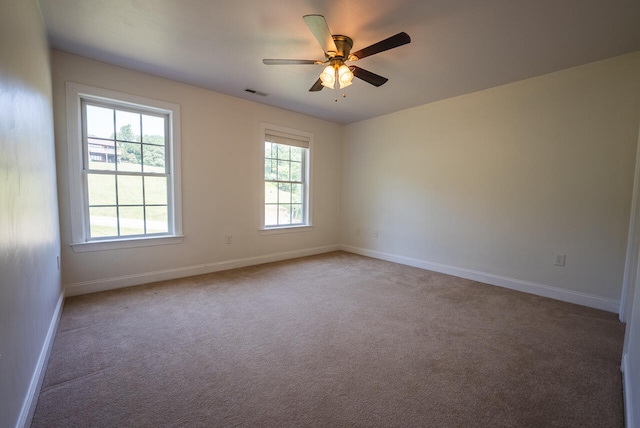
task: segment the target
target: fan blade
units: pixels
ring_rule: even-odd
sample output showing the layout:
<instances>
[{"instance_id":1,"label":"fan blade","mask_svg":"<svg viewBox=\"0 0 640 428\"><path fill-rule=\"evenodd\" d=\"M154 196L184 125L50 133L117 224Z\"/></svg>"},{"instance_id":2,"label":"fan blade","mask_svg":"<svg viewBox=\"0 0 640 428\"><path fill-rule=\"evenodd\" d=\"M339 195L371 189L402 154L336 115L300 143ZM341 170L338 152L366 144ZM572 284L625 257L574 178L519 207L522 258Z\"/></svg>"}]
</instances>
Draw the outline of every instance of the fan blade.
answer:
<instances>
[{"instance_id":1,"label":"fan blade","mask_svg":"<svg viewBox=\"0 0 640 428\"><path fill-rule=\"evenodd\" d=\"M324 86L323 87L321 79L318 79L309 90L310 92L314 92L322 90Z\"/></svg>"},{"instance_id":2,"label":"fan blade","mask_svg":"<svg viewBox=\"0 0 640 428\"><path fill-rule=\"evenodd\" d=\"M391 49L410 43L411 40L408 34L402 32L397 34L379 42L351 54L349 59L353 60L352 56L360 59Z\"/></svg>"},{"instance_id":3,"label":"fan blade","mask_svg":"<svg viewBox=\"0 0 640 428\"><path fill-rule=\"evenodd\" d=\"M284 59L263 59L263 63L266 65L293 65L316 64L322 64L322 61L312 60L306 60Z\"/></svg>"},{"instance_id":4,"label":"fan blade","mask_svg":"<svg viewBox=\"0 0 640 428\"><path fill-rule=\"evenodd\" d=\"M386 78L371 72L356 66L349 66L349 69L353 72L354 76L359 78L377 87L378 87L386 83L389 80Z\"/></svg>"},{"instance_id":5,"label":"fan blade","mask_svg":"<svg viewBox=\"0 0 640 428\"><path fill-rule=\"evenodd\" d=\"M323 15L306 15L302 17L306 24L321 46L324 52L330 57L329 53L333 53L334 56L337 52L337 48L325 19Z\"/></svg>"}]
</instances>

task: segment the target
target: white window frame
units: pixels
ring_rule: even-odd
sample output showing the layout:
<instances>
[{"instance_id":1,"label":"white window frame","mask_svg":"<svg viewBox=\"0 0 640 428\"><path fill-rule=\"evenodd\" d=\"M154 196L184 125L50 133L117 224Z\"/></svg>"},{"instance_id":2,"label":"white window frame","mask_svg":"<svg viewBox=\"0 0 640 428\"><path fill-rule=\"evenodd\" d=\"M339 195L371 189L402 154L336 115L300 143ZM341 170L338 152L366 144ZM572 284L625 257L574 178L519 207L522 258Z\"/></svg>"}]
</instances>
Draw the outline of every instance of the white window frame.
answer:
<instances>
[{"instance_id":1,"label":"white window frame","mask_svg":"<svg viewBox=\"0 0 640 428\"><path fill-rule=\"evenodd\" d=\"M313 152L313 134L308 132L298 130L268 123L261 123L260 130L260 160L261 164L260 187L260 221L259 230L261 235L277 234L282 233L311 231L313 229L312 220L312 197L313 191L312 186ZM303 224L270 226L265 225L265 144L266 136L270 131L279 134L286 135L303 140L307 140L309 145L305 158L306 162L305 166L304 189L304 220Z\"/></svg>"},{"instance_id":2,"label":"white window frame","mask_svg":"<svg viewBox=\"0 0 640 428\"><path fill-rule=\"evenodd\" d=\"M182 231L182 218L180 136L180 105L90 86L66 82L67 137L69 168L70 211L72 240L71 245L74 252L83 252L151 246L182 243L184 238ZM170 186L172 190L168 203L169 217L169 233L165 235L153 236L120 237L107 239L91 240L87 233L88 227L86 185L86 175L84 171L82 129L82 100L97 102L105 102L125 107L141 108L169 116L169 137L168 153Z\"/></svg>"}]
</instances>

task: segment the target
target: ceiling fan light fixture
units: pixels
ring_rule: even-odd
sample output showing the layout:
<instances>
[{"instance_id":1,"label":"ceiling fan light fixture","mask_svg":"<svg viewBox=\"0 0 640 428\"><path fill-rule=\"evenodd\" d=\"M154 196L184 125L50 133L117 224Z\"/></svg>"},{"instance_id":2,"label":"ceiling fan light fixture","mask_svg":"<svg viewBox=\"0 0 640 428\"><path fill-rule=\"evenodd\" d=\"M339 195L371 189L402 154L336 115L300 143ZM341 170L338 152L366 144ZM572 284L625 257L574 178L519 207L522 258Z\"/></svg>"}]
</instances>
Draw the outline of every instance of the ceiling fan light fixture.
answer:
<instances>
[{"instance_id":1,"label":"ceiling fan light fixture","mask_svg":"<svg viewBox=\"0 0 640 428\"><path fill-rule=\"evenodd\" d=\"M333 66L329 65L323 71L320 75L320 79L323 86L333 89L334 88L335 80L335 70Z\"/></svg>"},{"instance_id":2,"label":"ceiling fan light fixture","mask_svg":"<svg viewBox=\"0 0 640 428\"><path fill-rule=\"evenodd\" d=\"M338 81L340 86L340 90L352 84L352 82L354 75L350 69L343 63L338 69Z\"/></svg>"}]
</instances>

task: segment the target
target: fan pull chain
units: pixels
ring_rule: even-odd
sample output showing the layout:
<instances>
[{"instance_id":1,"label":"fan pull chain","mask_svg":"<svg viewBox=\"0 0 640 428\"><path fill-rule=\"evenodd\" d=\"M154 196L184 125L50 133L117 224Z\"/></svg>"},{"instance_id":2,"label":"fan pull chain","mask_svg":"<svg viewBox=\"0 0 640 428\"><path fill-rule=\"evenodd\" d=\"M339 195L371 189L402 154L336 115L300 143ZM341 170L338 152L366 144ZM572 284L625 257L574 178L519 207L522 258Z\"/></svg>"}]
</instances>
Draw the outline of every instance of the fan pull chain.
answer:
<instances>
[{"instance_id":1,"label":"fan pull chain","mask_svg":"<svg viewBox=\"0 0 640 428\"><path fill-rule=\"evenodd\" d=\"M335 102L338 102L338 98L337 94L338 92L336 88L336 97L334 99ZM346 93L343 93L342 96L342 98L346 98Z\"/></svg>"},{"instance_id":2,"label":"fan pull chain","mask_svg":"<svg viewBox=\"0 0 640 428\"><path fill-rule=\"evenodd\" d=\"M336 102L337 104L339 97L339 85L336 85L335 88L335 93L334 102ZM335 82L338 82L339 80L339 76L337 68L335 71ZM346 94L344 91L342 94L342 98L346 98Z\"/></svg>"},{"instance_id":3,"label":"fan pull chain","mask_svg":"<svg viewBox=\"0 0 640 428\"><path fill-rule=\"evenodd\" d=\"M336 85L335 88L335 95L334 102L336 102L337 104L339 97L339 85ZM339 80L339 76L337 68L335 71L335 82L338 82ZM346 94L344 91L342 94L342 98L346 98Z\"/></svg>"}]
</instances>

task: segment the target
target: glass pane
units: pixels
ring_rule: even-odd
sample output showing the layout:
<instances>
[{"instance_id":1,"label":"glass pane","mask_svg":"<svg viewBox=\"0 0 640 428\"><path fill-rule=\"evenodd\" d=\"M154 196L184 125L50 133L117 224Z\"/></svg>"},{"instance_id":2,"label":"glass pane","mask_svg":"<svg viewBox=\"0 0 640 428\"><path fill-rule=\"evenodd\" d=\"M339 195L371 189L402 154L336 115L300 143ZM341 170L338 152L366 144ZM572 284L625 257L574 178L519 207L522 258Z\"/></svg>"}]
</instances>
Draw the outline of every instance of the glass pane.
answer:
<instances>
[{"instance_id":1,"label":"glass pane","mask_svg":"<svg viewBox=\"0 0 640 428\"><path fill-rule=\"evenodd\" d=\"M278 216L277 205L275 204L269 205L271 204L267 204L266 206L265 204L265 225L277 225Z\"/></svg>"},{"instance_id":2,"label":"glass pane","mask_svg":"<svg viewBox=\"0 0 640 428\"><path fill-rule=\"evenodd\" d=\"M265 163L264 176L265 180L273 179L275 179L271 177L272 173L272 169L271 164L272 166L272 161L268 159L265 159Z\"/></svg>"},{"instance_id":3,"label":"glass pane","mask_svg":"<svg viewBox=\"0 0 640 428\"><path fill-rule=\"evenodd\" d=\"M117 139L123 141L140 142L140 114L124 111L116 110L116 119Z\"/></svg>"},{"instance_id":4,"label":"glass pane","mask_svg":"<svg viewBox=\"0 0 640 428\"><path fill-rule=\"evenodd\" d=\"M135 235L144 234L144 211L142 206L138 206L134 207L119 207L120 235Z\"/></svg>"},{"instance_id":5,"label":"glass pane","mask_svg":"<svg viewBox=\"0 0 640 428\"><path fill-rule=\"evenodd\" d=\"M114 171L115 169L116 156L115 149L115 142L112 140L104 140L92 138L87 138L87 148L89 165L89 169L98 170L105 170Z\"/></svg>"},{"instance_id":6,"label":"glass pane","mask_svg":"<svg viewBox=\"0 0 640 428\"><path fill-rule=\"evenodd\" d=\"M271 158L272 156L272 143L268 142L265 142L265 158Z\"/></svg>"},{"instance_id":7,"label":"glass pane","mask_svg":"<svg viewBox=\"0 0 640 428\"><path fill-rule=\"evenodd\" d=\"M277 161L275 160L265 160L265 179L270 180L276 180L277 178Z\"/></svg>"},{"instance_id":8,"label":"glass pane","mask_svg":"<svg viewBox=\"0 0 640 428\"><path fill-rule=\"evenodd\" d=\"M291 162L290 165L290 181L295 181L302 182L302 164L299 162Z\"/></svg>"},{"instance_id":9,"label":"glass pane","mask_svg":"<svg viewBox=\"0 0 640 428\"><path fill-rule=\"evenodd\" d=\"M165 145L165 118L156 116L142 115L142 126L144 138L143 142L148 144Z\"/></svg>"},{"instance_id":10,"label":"glass pane","mask_svg":"<svg viewBox=\"0 0 640 428\"><path fill-rule=\"evenodd\" d=\"M90 105L86 105L87 137L94 137L110 139L114 137L114 113L113 109Z\"/></svg>"},{"instance_id":11,"label":"glass pane","mask_svg":"<svg viewBox=\"0 0 640 428\"><path fill-rule=\"evenodd\" d=\"M156 233L168 233L168 212L166 206L154 206L150 207L146 207L146 216L147 234Z\"/></svg>"},{"instance_id":12,"label":"glass pane","mask_svg":"<svg viewBox=\"0 0 640 428\"><path fill-rule=\"evenodd\" d=\"M118 236L117 221L117 214L116 207L98 207L94 208L89 208L90 236L91 238L100 237L107 237Z\"/></svg>"},{"instance_id":13,"label":"glass pane","mask_svg":"<svg viewBox=\"0 0 640 428\"><path fill-rule=\"evenodd\" d=\"M270 203L277 203L278 201L277 184L272 182L265 182L265 203L269 204Z\"/></svg>"},{"instance_id":14,"label":"glass pane","mask_svg":"<svg viewBox=\"0 0 640 428\"><path fill-rule=\"evenodd\" d=\"M278 216L278 224L282 225L287 224L291 224L291 205L289 204L281 204L279 205Z\"/></svg>"},{"instance_id":15,"label":"glass pane","mask_svg":"<svg viewBox=\"0 0 640 428\"><path fill-rule=\"evenodd\" d=\"M144 145L142 149L143 149L143 154L144 172L150 172L165 173L165 147L163 146Z\"/></svg>"},{"instance_id":16,"label":"glass pane","mask_svg":"<svg viewBox=\"0 0 640 428\"><path fill-rule=\"evenodd\" d=\"M120 175L117 179L118 189L118 205L143 205L143 199L142 176L124 176Z\"/></svg>"},{"instance_id":17,"label":"glass pane","mask_svg":"<svg viewBox=\"0 0 640 428\"><path fill-rule=\"evenodd\" d=\"M144 184L145 204L154 204L165 205L168 203L167 196L167 177L144 177Z\"/></svg>"},{"instance_id":18,"label":"glass pane","mask_svg":"<svg viewBox=\"0 0 640 428\"><path fill-rule=\"evenodd\" d=\"M292 146L291 149L291 159L292 161L301 162L302 160L302 151L303 149L299 147Z\"/></svg>"},{"instance_id":19,"label":"glass pane","mask_svg":"<svg viewBox=\"0 0 640 428\"><path fill-rule=\"evenodd\" d=\"M290 158L290 146L281 144L275 144L275 145L277 149L277 158L280 160L289 160Z\"/></svg>"},{"instance_id":20,"label":"glass pane","mask_svg":"<svg viewBox=\"0 0 640 428\"><path fill-rule=\"evenodd\" d=\"M290 203L291 201L291 185L288 183L279 183L278 188L278 202L281 203Z\"/></svg>"},{"instance_id":21,"label":"glass pane","mask_svg":"<svg viewBox=\"0 0 640 428\"><path fill-rule=\"evenodd\" d=\"M141 158L141 144L133 143L128 143L118 142L118 152L119 162L118 169L119 171L140 172L142 171Z\"/></svg>"},{"instance_id":22,"label":"glass pane","mask_svg":"<svg viewBox=\"0 0 640 428\"><path fill-rule=\"evenodd\" d=\"M97 174L87 174L88 190L88 200L90 206L101 205L116 205L116 195L115 176L113 175Z\"/></svg>"},{"instance_id":23,"label":"glass pane","mask_svg":"<svg viewBox=\"0 0 640 428\"><path fill-rule=\"evenodd\" d=\"M292 224L301 224L303 221L303 208L301 204L293 204L292 207Z\"/></svg>"},{"instance_id":24,"label":"glass pane","mask_svg":"<svg viewBox=\"0 0 640 428\"><path fill-rule=\"evenodd\" d=\"M283 161L279 160L278 163L278 178L276 179L283 181L289 181L290 173L289 174L290 162L288 161Z\"/></svg>"},{"instance_id":25,"label":"glass pane","mask_svg":"<svg viewBox=\"0 0 640 428\"><path fill-rule=\"evenodd\" d=\"M292 184L291 187L291 199L293 203L302 203L303 201L303 185L299 184Z\"/></svg>"}]
</instances>

